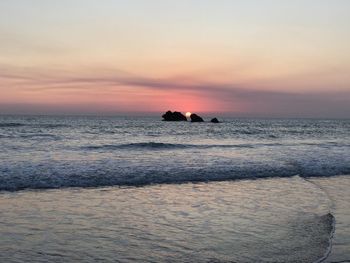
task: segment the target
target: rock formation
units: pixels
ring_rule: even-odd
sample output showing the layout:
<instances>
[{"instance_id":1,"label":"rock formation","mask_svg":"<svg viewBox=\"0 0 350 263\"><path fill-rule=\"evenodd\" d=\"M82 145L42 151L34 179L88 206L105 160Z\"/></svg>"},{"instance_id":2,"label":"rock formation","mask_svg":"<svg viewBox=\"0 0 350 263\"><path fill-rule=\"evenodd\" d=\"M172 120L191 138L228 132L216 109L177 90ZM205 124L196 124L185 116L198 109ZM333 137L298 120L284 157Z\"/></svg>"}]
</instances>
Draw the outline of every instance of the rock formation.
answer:
<instances>
[{"instance_id":1,"label":"rock formation","mask_svg":"<svg viewBox=\"0 0 350 263\"><path fill-rule=\"evenodd\" d=\"M204 122L204 121L201 117L196 114L192 114L190 115L191 121L192 122Z\"/></svg>"},{"instance_id":2,"label":"rock formation","mask_svg":"<svg viewBox=\"0 0 350 263\"><path fill-rule=\"evenodd\" d=\"M182 112L178 112L174 111L176 112L167 111L166 113L162 115L163 120L166 121L187 121L187 120L186 116L181 113Z\"/></svg>"},{"instance_id":3,"label":"rock formation","mask_svg":"<svg viewBox=\"0 0 350 263\"><path fill-rule=\"evenodd\" d=\"M219 123L219 120L216 118L214 118L210 120L212 121L210 122L215 123Z\"/></svg>"}]
</instances>

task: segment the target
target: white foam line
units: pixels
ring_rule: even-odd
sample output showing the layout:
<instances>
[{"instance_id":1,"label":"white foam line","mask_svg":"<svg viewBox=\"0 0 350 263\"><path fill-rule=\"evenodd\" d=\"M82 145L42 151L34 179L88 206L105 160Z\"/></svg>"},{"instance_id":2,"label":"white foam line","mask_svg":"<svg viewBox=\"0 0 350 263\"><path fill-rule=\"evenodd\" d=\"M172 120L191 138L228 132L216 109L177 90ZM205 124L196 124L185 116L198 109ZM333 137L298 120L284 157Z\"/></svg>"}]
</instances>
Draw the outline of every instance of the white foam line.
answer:
<instances>
[{"instance_id":1,"label":"white foam line","mask_svg":"<svg viewBox=\"0 0 350 263\"><path fill-rule=\"evenodd\" d=\"M329 201L329 213L332 217L332 229L329 238L329 246L328 246L326 251L323 256L323 257L312 263L319 263L323 262L328 258L332 251L333 240L335 232L336 219L335 218L331 212L332 209L333 211L335 206L334 202L328 192L320 185L306 178L300 177L301 178L307 182L320 189L325 194Z\"/></svg>"},{"instance_id":2,"label":"white foam line","mask_svg":"<svg viewBox=\"0 0 350 263\"><path fill-rule=\"evenodd\" d=\"M335 210L335 203L331 196L325 188L317 183L307 178L302 178L306 181L320 189L320 190L324 192L324 193L327 197L329 201L329 214L330 212Z\"/></svg>"}]
</instances>

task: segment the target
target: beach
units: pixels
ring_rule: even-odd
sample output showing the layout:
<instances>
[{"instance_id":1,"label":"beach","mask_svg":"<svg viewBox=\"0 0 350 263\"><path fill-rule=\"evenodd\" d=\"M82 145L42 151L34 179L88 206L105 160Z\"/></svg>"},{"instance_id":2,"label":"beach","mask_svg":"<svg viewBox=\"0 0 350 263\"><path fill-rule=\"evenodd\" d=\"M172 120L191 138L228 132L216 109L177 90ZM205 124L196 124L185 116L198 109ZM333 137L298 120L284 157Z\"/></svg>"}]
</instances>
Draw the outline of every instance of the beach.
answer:
<instances>
[{"instance_id":1,"label":"beach","mask_svg":"<svg viewBox=\"0 0 350 263\"><path fill-rule=\"evenodd\" d=\"M349 194L350 178L346 176L305 180L296 176L291 178L280 178L207 183L158 185L143 187L112 187L92 189L72 188L61 190L49 190L25 191L1 193L0 262L65 262L69 261L92 262L100 261L107 262L322 262L343 262L350 259L349 210Z\"/></svg>"}]
</instances>

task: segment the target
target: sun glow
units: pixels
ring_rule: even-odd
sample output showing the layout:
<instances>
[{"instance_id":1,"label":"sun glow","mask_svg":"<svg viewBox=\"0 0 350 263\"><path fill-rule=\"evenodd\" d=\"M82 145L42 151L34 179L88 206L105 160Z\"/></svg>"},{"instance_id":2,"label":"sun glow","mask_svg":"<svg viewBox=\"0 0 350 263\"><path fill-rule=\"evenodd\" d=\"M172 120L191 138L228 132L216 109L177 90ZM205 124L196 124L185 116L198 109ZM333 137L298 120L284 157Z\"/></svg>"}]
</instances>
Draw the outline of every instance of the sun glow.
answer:
<instances>
[{"instance_id":1,"label":"sun glow","mask_svg":"<svg viewBox=\"0 0 350 263\"><path fill-rule=\"evenodd\" d=\"M190 112L186 112L186 117L189 118L190 117L192 113Z\"/></svg>"}]
</instances>

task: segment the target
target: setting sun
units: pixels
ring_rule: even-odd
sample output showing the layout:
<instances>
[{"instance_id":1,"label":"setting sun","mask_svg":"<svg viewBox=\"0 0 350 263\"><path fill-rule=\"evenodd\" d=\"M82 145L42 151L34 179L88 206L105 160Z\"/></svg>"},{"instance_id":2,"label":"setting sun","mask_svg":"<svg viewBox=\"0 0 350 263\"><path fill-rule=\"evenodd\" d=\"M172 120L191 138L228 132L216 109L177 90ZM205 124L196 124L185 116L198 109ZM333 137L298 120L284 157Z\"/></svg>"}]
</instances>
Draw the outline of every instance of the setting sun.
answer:
<instances>
[{"instance_id":1,"label":"setting sun","mask_svg":"<svg viewBox=\"0 0 350 263\"><path fill-rule=\"evenodd\" d=\"M190 117L192 113L190 112L186 112L186 114L185 114L188 119Z\"/></svg>"}]
</instances>

